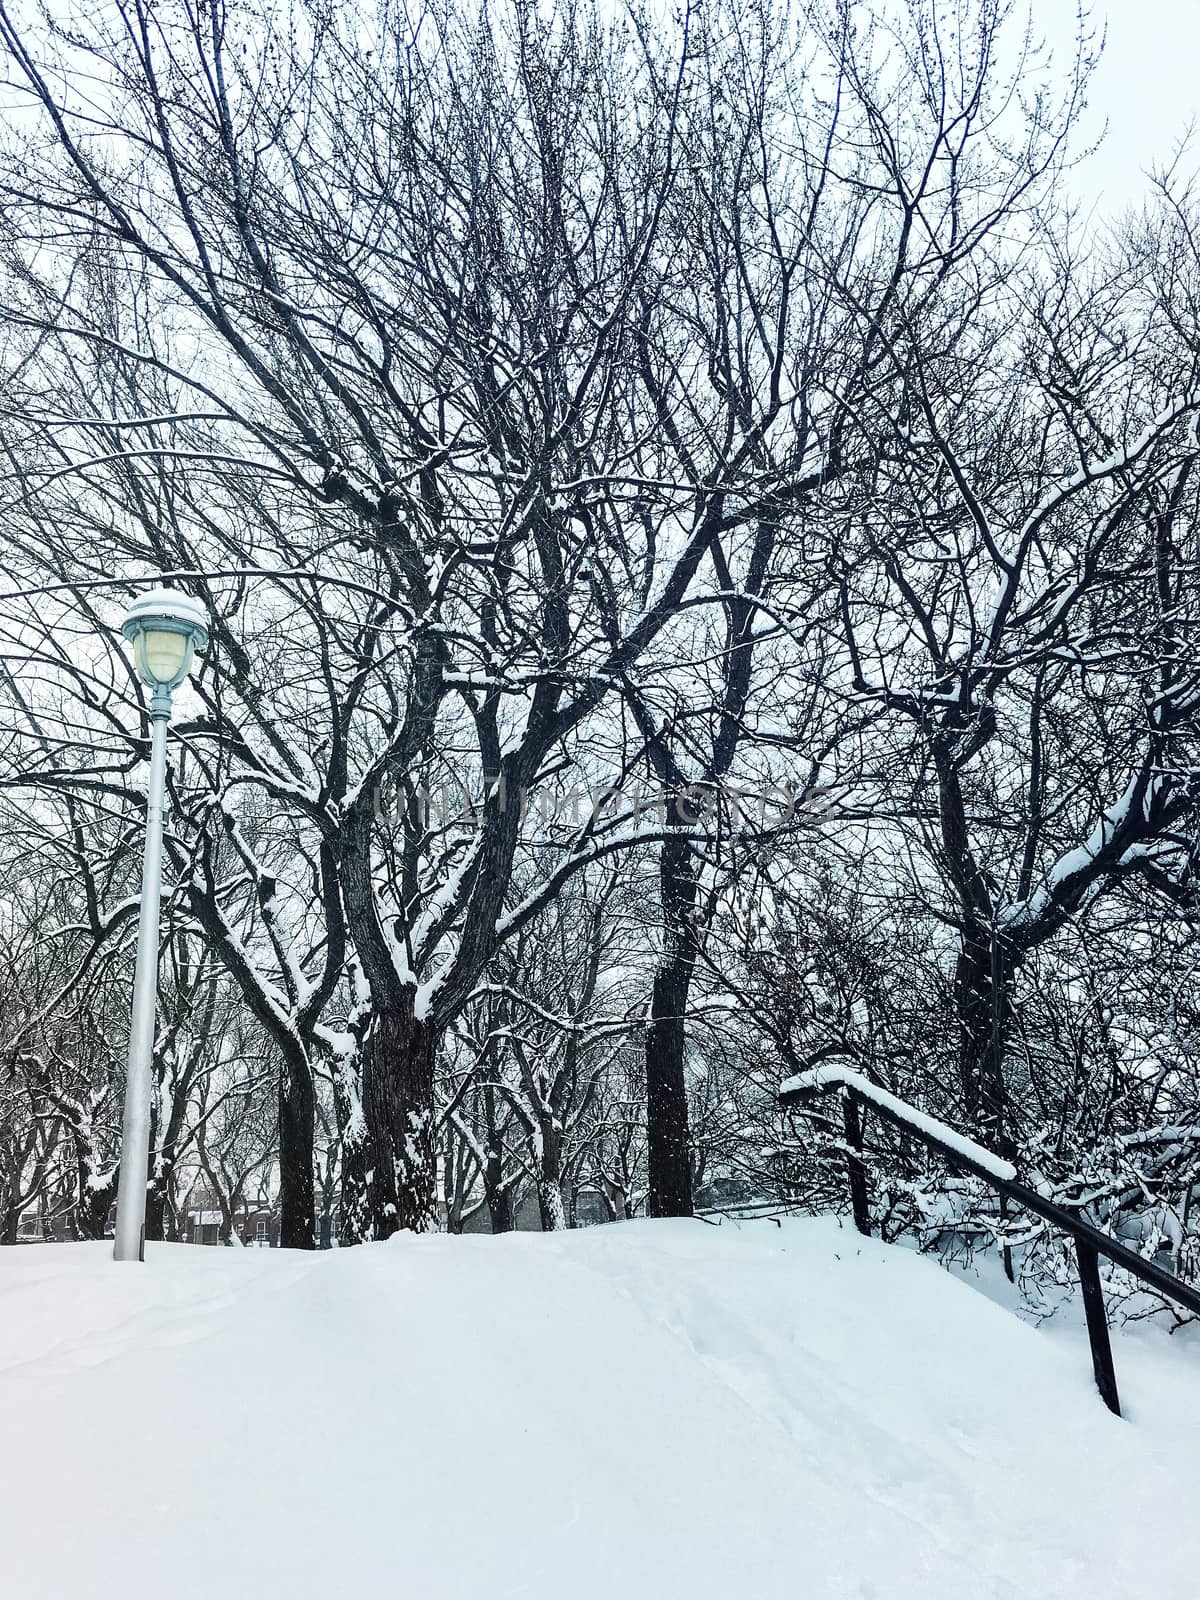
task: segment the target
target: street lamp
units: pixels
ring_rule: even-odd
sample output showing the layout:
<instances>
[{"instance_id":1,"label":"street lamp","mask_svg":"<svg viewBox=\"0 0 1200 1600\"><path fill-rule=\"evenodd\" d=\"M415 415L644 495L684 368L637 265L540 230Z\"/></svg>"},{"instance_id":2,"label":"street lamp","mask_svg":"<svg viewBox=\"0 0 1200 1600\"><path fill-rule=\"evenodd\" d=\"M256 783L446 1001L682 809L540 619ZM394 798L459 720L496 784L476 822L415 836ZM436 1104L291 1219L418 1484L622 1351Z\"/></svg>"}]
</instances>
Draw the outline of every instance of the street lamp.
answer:
<instances>
[{"instance_id":1,"label":"street lamp","mask_svg":"<svg viewBox=\"0 0 1200 1600\"><path fill-rule=\"evenodd\" d=\"M151 1086L157 991L163 818L165 795L167 736L173 693L190 671L194 652L207 646L207 619L202 607L188 596L158 589L135 601L120 630L132 644L138 677L151 689L150 710L152 733L145 844L126 1084L114 1251L115 1261L143 1260L149 1147Z\"/></svg>"}]
</instances>

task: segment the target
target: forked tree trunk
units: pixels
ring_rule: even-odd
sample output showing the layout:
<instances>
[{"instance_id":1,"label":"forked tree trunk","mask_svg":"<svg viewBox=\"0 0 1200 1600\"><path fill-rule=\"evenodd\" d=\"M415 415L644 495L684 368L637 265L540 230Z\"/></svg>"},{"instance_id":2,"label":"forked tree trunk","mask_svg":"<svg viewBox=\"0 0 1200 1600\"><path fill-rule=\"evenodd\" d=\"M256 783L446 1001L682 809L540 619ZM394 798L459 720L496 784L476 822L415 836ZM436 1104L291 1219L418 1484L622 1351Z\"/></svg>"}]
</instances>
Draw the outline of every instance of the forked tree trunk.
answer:
<instances>
[{"instance_id":1,"label":"forked tree trunk","mask_svg":"<svg viewBox=\"0 0 1200 1600\"><path fill-rule=\"evenodd\" d=\"M654 979L650 1024L646 1046L649 1211L652 1216L693 1216L693 1183L685 1070L686 1020L691 982L699 952L697 913L701 894L692 847L686 835L694 824L680 767L673 761L664 737L651 737L649 716L636 710L658 778L676 791L669 813L679 832L664 841L660 858L660 889L666 947ZM704 782L718 785L728 774L740 739L751 680L755 607L749 595L761 590L779 529L774 519L764 518L758 524L746 582L748 593L727 603L728 629L720 725Z\"/></svg>"}]
</instances>

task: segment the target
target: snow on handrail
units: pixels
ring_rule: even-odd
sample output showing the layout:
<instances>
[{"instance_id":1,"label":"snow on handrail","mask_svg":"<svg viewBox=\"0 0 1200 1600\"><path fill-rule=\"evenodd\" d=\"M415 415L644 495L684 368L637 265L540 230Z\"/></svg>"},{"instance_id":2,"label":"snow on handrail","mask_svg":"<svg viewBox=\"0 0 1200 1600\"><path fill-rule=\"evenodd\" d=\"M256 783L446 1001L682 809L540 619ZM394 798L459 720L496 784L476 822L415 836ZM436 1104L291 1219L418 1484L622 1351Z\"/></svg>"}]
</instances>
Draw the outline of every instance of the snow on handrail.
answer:
<instances>
[{"instance_id":1,"label":"snow on handrail","mask_svg":"<svg viewBox=\"0 0 1200 1600\"><path fill-rule=\"evenodd\" d=\"M944 1146L976 1164L992 1176L1007 1182L1015 1180L1017 1171L1014 1165L966 1137L948 1125L924 1113L875 1084L858 1072L841 1065L823 1065L790 1077L780 1085L779 1094L814 1092L840 1087L851 1090L862 1099L878 1106L918 1133L934 1139Z\"/></svg>"},{"instance_id":2,"label":"snow on handrail","mask_svg":"<svg viewBox=\"0 0 1200 1600\"><path fill-rule=\"evenodd\" d=\"M1200 1316L1200 1292L1115 1238L1107 1235L1077 1214L1017 1180L1012 1164L913 1107L846 1066L832 1063L790 1077L780 1085L779 1100L785 1106L792 1100L838 1088L846 1090L847 1163L855 1225L868 1238L872 1234L865 1171L861 1158L861 1124L856 1111L860 1103L873 1104L882 1116L961 1162L993 1185L999 1193L1073 1238L1078 1266L1096 1384L1105 1403L1116 1416L1121 1414L1098 1262L1101 1254L1159 1293Z\"/></svg>"}]
</instances>

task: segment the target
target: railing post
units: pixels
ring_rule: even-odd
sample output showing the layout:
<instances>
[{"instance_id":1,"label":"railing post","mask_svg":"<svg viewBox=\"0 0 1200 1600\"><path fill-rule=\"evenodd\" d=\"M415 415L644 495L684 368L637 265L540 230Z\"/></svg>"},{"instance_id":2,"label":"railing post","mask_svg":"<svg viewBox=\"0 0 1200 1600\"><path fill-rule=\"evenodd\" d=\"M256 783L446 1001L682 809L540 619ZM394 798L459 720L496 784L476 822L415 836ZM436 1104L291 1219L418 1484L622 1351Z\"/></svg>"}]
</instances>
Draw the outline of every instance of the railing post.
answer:
<instances>
[{"instance_id":1,"label":"railing post","mask_svg":"<svg viewBox=\"0 0 1200 1600\"><path fill-rule=\"evenodd\" d=\"M1011 1283L1015 1283L1015 1277L1012 1252L1011 1248L1006 1242L1002 1248L1002 1257L1004 1269L1007 1279ZM999 1216L1002 1225L1006 1224L1009 1216L1007 1196L1002 1190L999 1195Z\"/></svg>"},{"instance_id":2,"label":"railing post","mask_svg":"<svg viewBox=\"0 0 1200 1600\"><path fill-rule=\"evenodd\" d=\"M1121 1414L1096 1248L1089 1242L1076 1236L1074 1240L1091 1349L1096 1384L1105 1404L1117 1417Z\"/></svg>"},{"instance_id":3,"label":"railing post","mask_svg":"<svg viewBox=\"0 0 1200 1600\"><path fill-rule=\"evenodd\" d=\"M862 1117L857 1097L850 1089L842 1097L844 1132L848 1148L847 1167L853 1216L857 1231L871 1238L871 1229L866 1169L858 1153L862 1151Z\"/></svg>"}]
</instances>

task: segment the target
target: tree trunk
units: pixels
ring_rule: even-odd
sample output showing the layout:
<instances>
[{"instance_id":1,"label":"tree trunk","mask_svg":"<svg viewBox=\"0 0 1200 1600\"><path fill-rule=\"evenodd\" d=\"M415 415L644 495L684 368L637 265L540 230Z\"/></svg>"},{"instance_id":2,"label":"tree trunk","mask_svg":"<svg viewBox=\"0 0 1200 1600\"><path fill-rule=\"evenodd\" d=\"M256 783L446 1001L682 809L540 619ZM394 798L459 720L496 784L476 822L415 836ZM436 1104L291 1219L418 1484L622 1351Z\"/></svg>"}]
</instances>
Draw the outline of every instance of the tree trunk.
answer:
<instances>
[{"instance_id":1,"label":"tree trunk","mask_svg":"<svg viewBox=\"0 0 1200 1600\"><path fill-rule=\"evenodd\" d=\"M691 980L696 958L696 936L692 917L697 890L691 867L691 850L687 840L672 838L663 844L660 870L662 906L666 935L666 949L654 977L650 1021L646 1044L646 1078L649 1188L648 1209L653 1217L689 1216L693 1214L688 1111L685 1076L686 1014Z\"/></svg>"},{"instance_id":2,"label":"tree trunk","mask_svg":"<svg viewBox=\"0 0 1200 1600\"><path fill-rule=\"evenodd\" d=\"M550 1118L541 1118L540 1123L541 1161L537 1187L540 1220L542 1232L563 1231L567 1225L561 1189L562 1128Z\"/></svg>"},{"instance_id":3,"label":"tree trunk","mask_svg":"<svg viewBox=\"0 0 1200 1600\"><path fill-rule=\"evenodd\" d=\"M369 1153L366 1192L370 1237L383 1240L403 1228L423 1233L437 1228L436 1171L432 1134L433 1072L436 1042L433 1032L414 1015L415 990L406 987L399 1003L375 1010L363 1050L363 1112Z\"/></svg>"},{"instance_id":4,"label":"tree trunk","mask_svg":"<svg viewBox=\"0 0 1200 1600\"><path fill-rule=\"evenodd\" d=\"M689 963L677 959L665 962L654 976L652 1018L646 1049L647 1132L648 1136L649 1215L656 1217L692 1216L688 1113L684 1068L686 1004L691 972Z\"/></svg>"},{"instance_id":5,"label":"tree trunk","mask_svg":"<svg viewBox=\"0 0 1200 1600\"><path fill-rule=\"evenodd\" d=\"M152 1131L151 1151L154 1168L148 1185L146 1219L146 1240L166 1240L174 1230L174 1212L173 1207L174 1179L177 1157L173 1139L168 1131L168 1142L155 1152L155 1137Z\"/></svg>"},{"instance_id":6,"label":"tree trunk","mask_svg":"<svg viewBox=\"0 0 1200 1600\"><path fill-rule=\"evenodd\" d=\"M516 1223L512 1183L503 1181L501 1155L497 1150L489 1149L483 1177L486 1203L488 1208L493 1235L515 1231Z\"/></svg>"},{"instance_id":7,"label":"tree trunk","mask_svg":"<svg viewBox=\"0 0 1200 1600\"><path fill-rule=\"evenodd\" d=\"M954 1000L957 1021L960 1083L966 1114L983 1142L997 1154L1010 1155L1012 1148L1006 1125L1006 1100L1003 1071L1004 1043L1010 1019L1010 965L994 927L995 913L989 881L971 848L960 770L971 752L962 743L967 733L954 721L940 729L931 747L938 776L938 797L942 844L949 875L961 904L963 934L955 971ZM994 718L983 721L974 738L985 738Z\"/></svg>"},{"instance_id":8,"label":"tree trunk","mask_svg":"<svg viewBox=\"0 0 1200 1600\"><path fill-rule=\"evenodd\" d=\"M166 1213L166 1189L157 1174L148 1185L145 1228L145 1236L148 1241L162 1241L165 1237Z\"/></svg>"},{"instance_id":9,"label":"tree trunk","mask_svg":"<svg viewBox=\"0 0 1200 1600\"><path fill-rule=\"evenodd\" d=\"M981 1142L996 1153L1010 1158L1015 1148L1007 1122L1007 1100L1003 1068L1005 1043L1011 1018L1010 973L989 933L973 930L966 935L956 964L955 999L959 1038L959 1069L965 1111Z\"/></svg>"},{"instance_id":10,"label":"tree trunk","mask_svg":"<svg viewBox=\"0 0 1200 1600\"><path fill-rule=\"evenodd\" d=\"M486 1190L492 1234L500 1234L514 1231L516 1227L514 1200L511 1183L501 1183Z\"/></svg>"},{"instance_id":11,"label":"tree trunk","mask_svg":"<svg viewBox=\"0 0 1200 1600\"><path fill-rule=\"evenodd\" d=\"M362 1138L351 1142L347 1151L353 1181L365 1185L357 1216L350 1217L353 1238L385 1239L401 1229L432 1232L437 1226L436 1162L433 1139L433 1072L437 1041L435 1031L416 1015L416 986L400 978L380 922L371 870L372 811L361 805L347 824L337 862L349 926L370 992L370 1011L360 1049ZM434 685L426 684L427 695L434 701ZM430 659L423 670L437 674Z\"/></svg>"},{"instance_id":12,"label":"tree trunk","mask_svg":"<svg viewBox=\"0 0 1200 1600\"><path fill-rule=\"evenodd\" d=\"M281 1247L312 1250L316 1247L315 1189L313 1167L315 1125L312 1077L306 1054L299 1049L284 1061L279 1083L280 1194L280 1243Z\"/></svg>"},{"instance_id":13,"label":"tree trunk","mask_svg":"<svg viewBox=\"0 0 1200 1600\"><path fill-rule=\"evenodd\" d=\"M493 1235L515 1231L516 1223L512 1181L505 1182L503 1174L503 1149L496 1111L496 1092L494 1084L486 1081L482 1087L482 1098L487 1140L482 1176L486 1204L488 1208Z\"/></svg>"},{"instance_id":14,"label":"tree trunk","mask_svg":"<svg viewBox=\"0 0 1200 1600\"><path fill-rule=\"evenodd\" d=\"M79 1238L85 1240L98 1240L103 1239L110 1210L116 1198L119 1174L118 1169L114 1167L109 1177L99 1184L93 1184L91 1180L91 1167L85 1160L81 1160L79 1166L79 1182L76 1212L76 1231Z\"/></svg>"},{"instance_id":15,"label":"tree trunk","mask_svg":"<svg viewBox=\"0 0 1200 1600\"><path fill-rule=\"evenodd\" d=\"M370 1237L366 1193L369 1165L365 1123L362 1109L361 1058L357 1053L352 1057L342 1057L335 1062L332 1074L334 1111L339 1143L338 1204L337 1234L340 1245L350 1245L362 1242Z\"/></svg>"}]
</instances>

